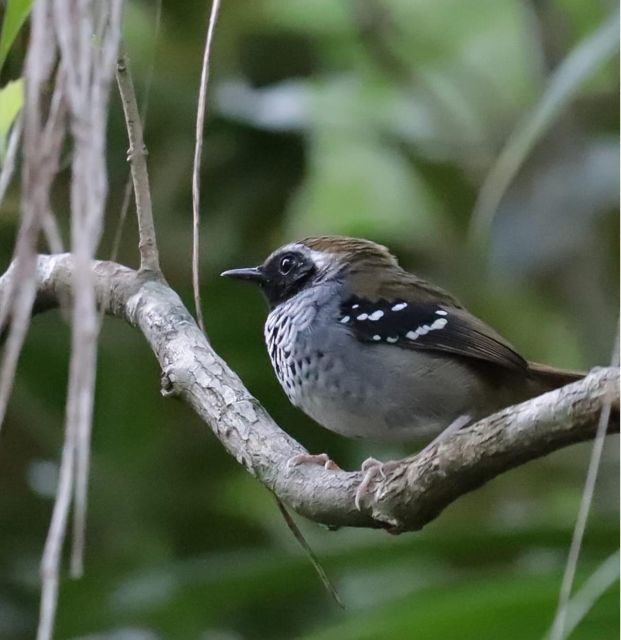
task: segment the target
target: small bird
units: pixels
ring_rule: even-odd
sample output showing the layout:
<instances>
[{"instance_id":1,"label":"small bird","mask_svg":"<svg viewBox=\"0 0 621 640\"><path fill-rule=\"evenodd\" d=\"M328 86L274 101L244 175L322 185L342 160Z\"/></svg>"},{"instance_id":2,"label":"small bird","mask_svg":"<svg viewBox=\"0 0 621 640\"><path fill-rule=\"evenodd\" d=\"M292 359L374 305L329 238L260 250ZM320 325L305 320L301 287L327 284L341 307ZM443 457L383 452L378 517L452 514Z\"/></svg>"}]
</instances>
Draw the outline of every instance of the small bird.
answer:
<instances>
[{"instance_id":1,"label":"small bird","mask_svg":"<svg viewBox=\"0 0 621 640\"><path fill-rule=\"evenodd\" d=\"M584 374L557 369L525 360L502 336L463 307L450 293L402 269L387 248L368 240L336 236L310 237L275 250L261 266L228 270L221 275L258 283L271 307L263 330L269 356L277 377L290 401L327 429L349 437L401 441L447 433L498 410L582 378ZM318 456L298 456L296 461L331 463L325 454Z\"/></svg>"}]
</instances>

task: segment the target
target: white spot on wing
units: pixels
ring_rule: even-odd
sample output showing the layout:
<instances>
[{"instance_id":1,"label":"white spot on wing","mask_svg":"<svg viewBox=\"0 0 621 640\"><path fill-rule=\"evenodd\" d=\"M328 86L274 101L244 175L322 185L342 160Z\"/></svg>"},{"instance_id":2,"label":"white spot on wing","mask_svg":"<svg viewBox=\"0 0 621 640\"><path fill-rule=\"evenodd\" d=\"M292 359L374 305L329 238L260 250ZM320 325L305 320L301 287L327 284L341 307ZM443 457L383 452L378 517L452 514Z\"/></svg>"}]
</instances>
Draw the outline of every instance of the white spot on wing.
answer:
<instances>
[{"instance_id":1,"label":"white spot on wing","mask_svg":"<svg viewBox=\"0 0 621 640\"><path fill-rule=\"evenodd\" d=\"M386 341L390 343L394 343L398 341L398 337L388 337L387 336Z\"/></svg>"},{"instance_id":2,"label":"white spot on wing","mask_svg":"<svg viewBox=\"0 0 621 640\"><path fill-rule=\"evenodd\" d=\"M444 316L448 315L448 312L444 310L438 310L434 313L436 313L436 315Z\"/></svg>"},{"instance_id":3,"label":"white spot on wing","mask_svg":"<svg viewBox=\"0 0 621 640\"><path fill-rule=\"evenodd\" d=\"M410 340L416 340L418 337L423 336L430 332L430 331L442 329L447 325L448 321L446 318L438 318L430 325L423 325L419 326L416 330L412 331L413 330L407 332L406 337Z\"/></svg>"},{"instance_id":4,"label":"white spot on wing","mask_svg":"<svg viewBox=\"0 0 621 640\"><path fill-rule=\"evenodd\" d=\"M342 318L341 318L340 322L342 323L346 323L350 321L350 317L351 316L347 315Z\"/></svg>"},{"instance_id":5,"label":"white spot on wing","mask_svg":"<svg viewBox=\"0 0 621 640\"><path fill-rule=\"evenodd\" d=\"M377 334L375 334L372 339L375 341L379 341L381 340L381 336Z\"/></svg>"},{"instance_id":6,"label":"white spot on wing","mask_svg":"<svg viewBox=\"0 0 621 640\"><path fill-rule=\"evenodd\" d=\"M362 320L360 321L367 320L369 316L368 315L367 313L363 313L357 316L357 320Z\"/></svg>"},{"instance_id":7,"label":"white spot on wing","mask_svg":"<svg viewBox=\"0 0 621 640\"><path fill-rule=\"evenodd\" d=\"M353 306L352 304L352 309L356 309L359 308L360 305L358 304L354 304Z\"/></svg>"},{"instance_id":8,"label":"white spot on wing","mask_svg":"<svg viewBox=\"0 0 621 640\"><path fill-rule=\"evenodd\" d=\"M407 303L405 302L400 302L402 303L398 303L393 306L392 306L391 310L396 312L402 310L407 307Z\"/></svg>"},{"instance_id":9,"label":"white spot on wing","mask_svg":"<svg viewBox=\"0 0 621 640\"><path fill-rule=\"evenodd\" d=\"M372 321L376 321L383 317L384 313L382 310L376 310L368 316L368 319Z\"/></svg>"}]
</instances>

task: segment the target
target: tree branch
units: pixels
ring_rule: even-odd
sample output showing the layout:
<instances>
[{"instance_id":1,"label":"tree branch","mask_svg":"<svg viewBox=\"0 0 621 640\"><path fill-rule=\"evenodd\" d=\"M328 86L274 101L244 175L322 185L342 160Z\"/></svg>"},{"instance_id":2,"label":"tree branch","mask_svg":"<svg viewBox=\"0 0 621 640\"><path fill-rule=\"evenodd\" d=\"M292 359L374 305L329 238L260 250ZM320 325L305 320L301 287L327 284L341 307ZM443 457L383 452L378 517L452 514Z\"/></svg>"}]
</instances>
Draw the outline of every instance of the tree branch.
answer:
<instances>
[{"instance_id":1,"label":"tree branch","mask_svg":"<svg viewBox=\"0 0 621 640\"><path fill-rule=\"evenodd\" d=\"M176 293L162 281L148 273L135 271L112 262L95 262L93 266L97 299L108 314L125 319L144 334L163 370L163 394L178 396L190 405L209 426L231 455L281 499L305 517L334 527L345 526L384 528L397 532L420 529L456 499L506 471L568 445L593 438L603 403L612 402L617 415L609 430L618 431L619 369L615 367L595 369L583 380L497 413L443 440L422 454L401 460L373 489L373 500L359 512L354 505L354 494L361 480L360 472L328 471L319 466L304 465L288 468L287 461L293 456L305 452L303 447L278 427L256 399L251 396L238 377L213 350ZM69 253L51 256L39 256L37 263L37 309L49 308L71 295L74 261ZM0 279L0 294L10 284L14 265Z\"/></svg>"},{"instance_id":2,"label":"tree branch","mask_svg":"<svg viewBox=\"0 0 621 640\"><path fill-rule=\"evenodd\" d=\"M139 234L140 269L160 273L159 257L153 220L152 207L146 160L148 153L144 142L142 124L132 79L128 64L127 56L123 54L118 57L116 76L123 107L129 142L128 159L130 165L135 197Z\"/></svg>"}]
</instances>

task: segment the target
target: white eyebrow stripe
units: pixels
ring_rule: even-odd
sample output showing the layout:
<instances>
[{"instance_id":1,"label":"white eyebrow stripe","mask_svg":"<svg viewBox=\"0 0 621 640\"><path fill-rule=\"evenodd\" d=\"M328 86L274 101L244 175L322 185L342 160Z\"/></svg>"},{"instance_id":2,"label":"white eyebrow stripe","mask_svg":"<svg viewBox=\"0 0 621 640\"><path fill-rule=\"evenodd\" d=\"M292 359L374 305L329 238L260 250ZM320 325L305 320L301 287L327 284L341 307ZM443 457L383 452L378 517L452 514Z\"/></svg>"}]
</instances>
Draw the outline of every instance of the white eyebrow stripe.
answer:
<instances>
[{"instance_id":1,"label":"white eyebrow stripe","mask_svg":"<svg viewBox=\"0 0 621 640\"><path fill-rule=\"evenodd\" d=\"M436 315L444 316L448 315L448 312L440 309L435 312Z\"/></svg>"}]
</instances>

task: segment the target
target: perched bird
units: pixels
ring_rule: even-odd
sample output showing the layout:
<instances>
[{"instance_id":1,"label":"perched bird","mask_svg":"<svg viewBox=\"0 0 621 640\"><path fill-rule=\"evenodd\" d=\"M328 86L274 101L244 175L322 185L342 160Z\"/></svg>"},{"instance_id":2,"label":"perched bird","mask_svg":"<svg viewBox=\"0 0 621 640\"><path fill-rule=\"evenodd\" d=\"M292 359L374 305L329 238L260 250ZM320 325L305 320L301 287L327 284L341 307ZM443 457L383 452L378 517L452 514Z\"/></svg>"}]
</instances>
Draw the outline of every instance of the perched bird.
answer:
<instances>
[{"instance_id":1,"label":"perched bird","mask_svg":"<svg viewBox=\"0 0 621 640\"><path fill-rule=\"evenodd\" d=\"M226 271L221 275L257 283L271 306L264 332L268 353L277 377L290 401L327 429L349 437L361 437L388 440L405 440L436 435L449 427L453 429L509 406L581 378L583 374L556 369L525 360L501 335L465 309L452 295L402 269L387 248L368 240L335 236L310 237L277 249L260 266ZM326 455L303 457L325 462Z\"/></svg>"}]
</instances>

